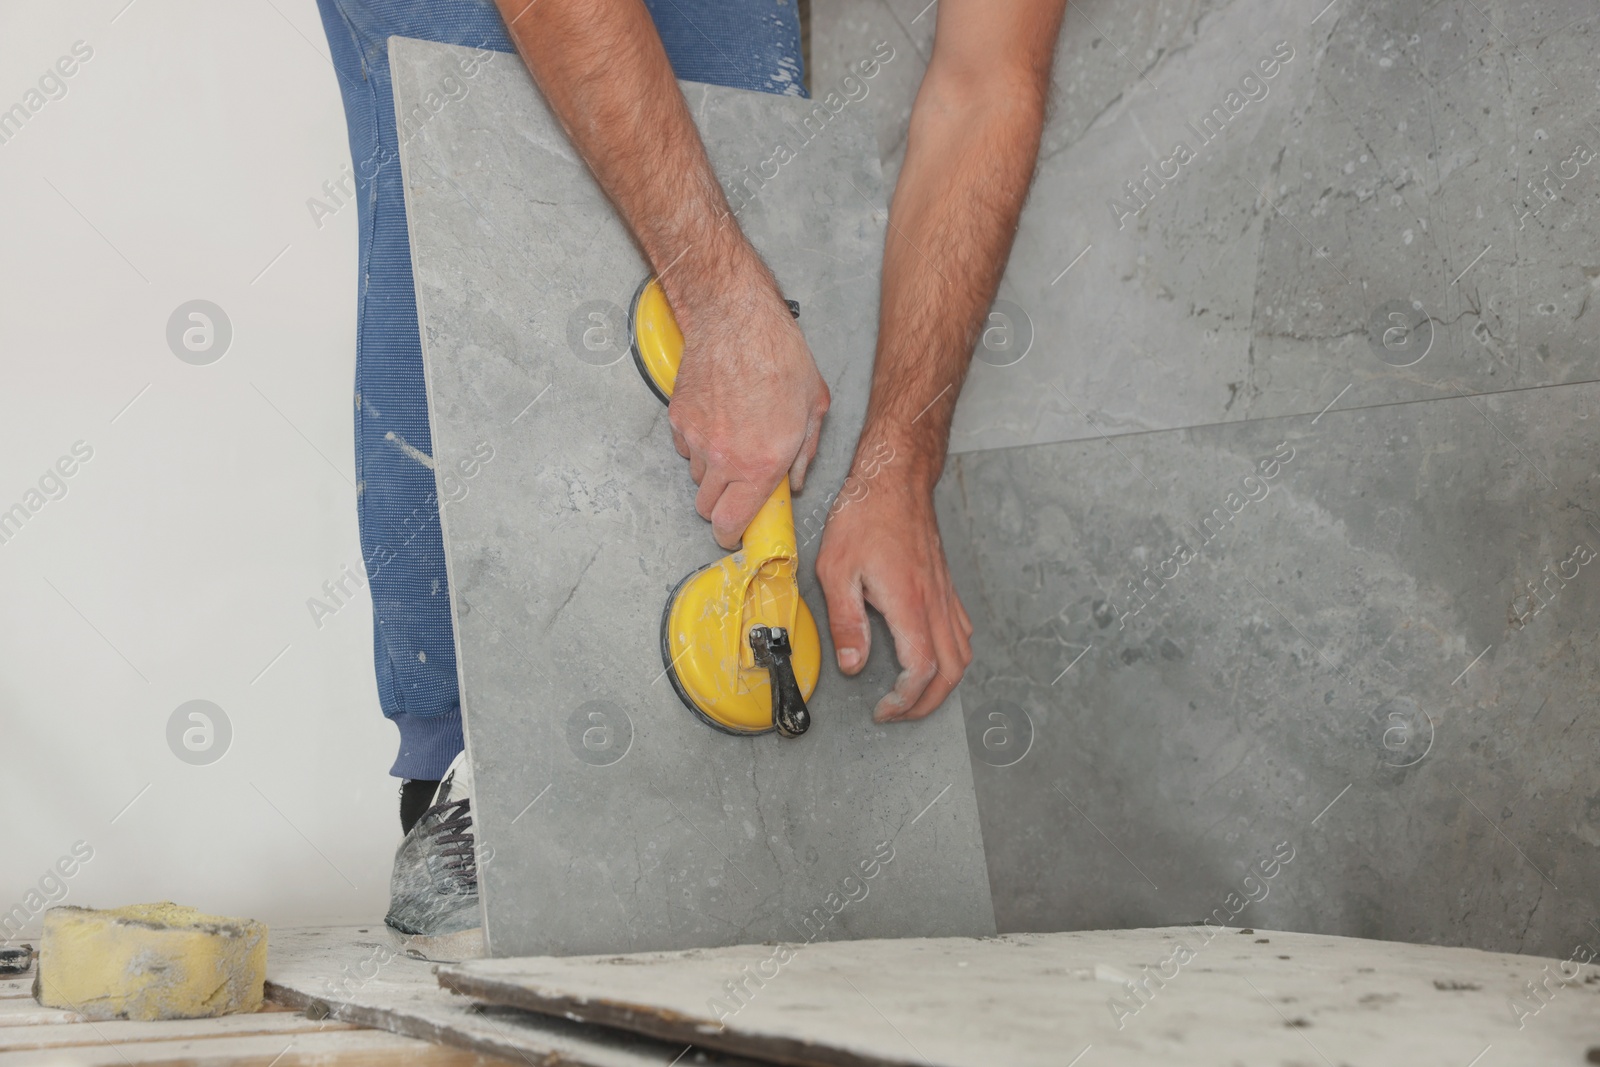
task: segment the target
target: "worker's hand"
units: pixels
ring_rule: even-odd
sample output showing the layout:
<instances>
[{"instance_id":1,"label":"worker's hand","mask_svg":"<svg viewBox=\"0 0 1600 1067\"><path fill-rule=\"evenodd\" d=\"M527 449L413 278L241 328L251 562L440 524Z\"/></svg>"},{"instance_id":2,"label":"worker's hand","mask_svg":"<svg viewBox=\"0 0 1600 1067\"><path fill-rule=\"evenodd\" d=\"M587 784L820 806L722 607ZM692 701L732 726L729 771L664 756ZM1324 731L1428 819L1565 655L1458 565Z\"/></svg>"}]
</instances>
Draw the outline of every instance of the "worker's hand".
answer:
<instances>
[{"instance_id":1,"label":"worker's hand","mask_svg":"<svg viewBox=\"0 0 1600 1067\"><path fill-rule=\"evenodd\" d=\"M892 459L876 471L860 457L840 496L845 499L826 524L815 570L827 601L829 624L841 671L852 676L864 668L870 649L870 633L864 600L882 613L894 638L896 654L901 670L893 689L878 702L873 716L876 722L918 719L935 710L958 684L972 658L970 637L974 628L953 587L937 526L931 490L894 468Z\"/></svg>"},{"instance_id":2,"label":"worker's hand","mask_svg":"<svg viewBox=\"0 0 1600 1067\"><path fill-rule=\"evenodd\" d=\"M690 462L690 473L699 487L695 509L712 523L716 541L726 549L736 548L746 527L785 475L798 493L817 448L822 422L831 398L798 326L764 267L757 276L752 271L692 306L674 310L686 342L668 413L676 447Z\"/></svg>"}]
</instances>

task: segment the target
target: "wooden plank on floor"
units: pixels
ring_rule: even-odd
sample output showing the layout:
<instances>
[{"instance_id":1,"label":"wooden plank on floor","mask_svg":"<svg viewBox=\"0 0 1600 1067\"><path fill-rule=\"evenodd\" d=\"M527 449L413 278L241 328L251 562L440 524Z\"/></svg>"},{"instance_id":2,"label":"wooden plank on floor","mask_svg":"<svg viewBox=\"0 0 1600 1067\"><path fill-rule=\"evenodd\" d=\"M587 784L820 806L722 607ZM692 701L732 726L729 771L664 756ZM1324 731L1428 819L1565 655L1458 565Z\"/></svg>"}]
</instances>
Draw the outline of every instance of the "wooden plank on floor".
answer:
<instances>
[{"instance_id":1,"label":"wooden plank on floor","mask_svg":"<svg viewBox=\"0 0 1600 1067\"><path fill-rule=\"evenodd\" d=\"M1581 1063L1596 1037L1600 967L1501 953L1305 934L1203 927L964 938L873 940L564 958L482 959L440 968L441 983L476 998L806 1067L1062 1067L1093 1051L1083 1064L1215 1067L1244 1063L1470 1063L1492 1045L1497 1063ZM1553 990L1534 1000L1527 985L1564 974Z\"/></svg>"},{"instance_id":2,"label":"wooden plank on floor","mask_svg":"<svg viewBox=\"0 0 1600 1067\"><path fill-rule=\"evenodd\" d=\"M8 999L18 997L31 997L32 983L33 979L31 972L23 977L0 979L0 999Z\"/></svg>"},{"instance_id":3,"label":"wooden plank on floor","mask_svg":"<svg viewBox=\"0 0 1600 1067\"><path fill-rule=\"evenodd\" d=\"M54 1024L69 1024L84 1021L83 1016L75 1011L41 1006L30 994L21 996L0 998L0 1028ZM262 1007L261 1012L280 1012L292 1010L285 1006L268 1003Z\"/></svg>"},{"instance_id":4,"label":"wooden plank on floor","mask_svg":"<svg viewBox=\"0 0 1600 1067\"><path fill-rule=\"evenodd\" d=\"M374 1030L340 1030L289 1035L263 1035L116 1043L52 1050L45 1059L38 1050L0 1051L0 1067L38 1067L45 1062L54 1067L270 1067L456 1067L503 1067L502 1061Z\"/></svg>"},{"instance_id":5,"label":"wooden plank on floor","mask_svg":"<svg viewBox=\"0 0 1600 1067\"><path fill-rule=\"evenodd\" d=\"M146 1021L114 1020L12 1027L0 1032L0 1050L9 1051L194 1039L211 1039L223 1037L284 1035L357 1029L356 1025L329 1020L314 1021L299 1013L271 1011L202 1019Z\"/></svg>"},{"instance_id":6,"label":"wooden plank on floor","mask_svg":"<svg viewBox=\"0 0 1600 1067\"><path fill-rule=\"evenodd\" d=\"M83 1016L70 1010L43 1007L30 995L24 998L12 998L0 999L0 1029L19 1026L29 1026L60 1023L74 1023L83 1021Z\"/></svg>"},{"instance_id":7,"label":"wooden plank on floor","mask_svg":"<svg viewBox=\"0 0 1600 1067\"><path fill-rule=\"evenodd\" d=\"M439 987L432 963L404 956L381 928L274 929L270 935L267 995L311 1012L505 1058L518 1063L570 1067L756 1067L757 1061L710 1052L686 1042L665 1042L608 1028L591 1026L510 1009L485 1008Z\"/></svg>"}]
</instances>

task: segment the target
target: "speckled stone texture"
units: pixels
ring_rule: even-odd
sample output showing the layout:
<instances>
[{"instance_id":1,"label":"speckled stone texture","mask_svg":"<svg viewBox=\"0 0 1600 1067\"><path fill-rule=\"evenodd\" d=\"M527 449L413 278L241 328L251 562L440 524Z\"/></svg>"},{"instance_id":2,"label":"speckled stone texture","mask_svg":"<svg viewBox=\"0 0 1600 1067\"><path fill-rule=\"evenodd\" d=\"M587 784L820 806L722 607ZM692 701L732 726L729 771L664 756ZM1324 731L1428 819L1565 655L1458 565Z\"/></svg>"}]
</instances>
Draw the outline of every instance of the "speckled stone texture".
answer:
<instances>
[{"instance_id":1,"label":"speckled stone texture","mask_svg":"<svg viewBox=\"0 0 1600 1067\"><path fill-rule=\"evenodd\" d=\"M1051 1067L1099 1062L1134 1067L1414 1063L1463 1066L1474 1063L1578 1064L1591 1044L1600 968L1583 962L1215 925L1196 927L842 943L801 948L759 946L601 958L481 960L441 969L440 983L490 1002L635 1030L663 1039L790 1064L829 1067ZM1297 860L1289 849L1268 882L1286 877Z\"/></svg>"},{"instance_id":2,"label":"speckled stone texture","mask_svg":"<svg viewBox=\"0 0 1600 1067\"><path fill-rule=\"evenodd\" d=\"M1079 0L1064 19L1040 167L989 333L961 401L940 505L958 586L978 628L975 663L962 689L1001 929L1093 928L1191 921L1208 911L1273 839L1298 843L1297 869L1240 920L1321 932L1411 939L1563 956L1600 939L1587 889L1600 873L1600 798L1592 771L1600 664L1592 639L1600 595L1576 545L1600 551L1594 481L1597 330L1589 310L1600 283L1600 122L1593 63L1600 10L1586 0L1334 0ZM892 174L939 9L919 0L816 0L813 85L828 86L873 39L890 39L905 63L865 101ZM1195 560L1179 565L1172 554L1218 506L1230 521ZM1241 482L1283 440L1298 451L1269 485ZM1149 566L1149 607L1119 623Z\"/></svg>"},{"instance_id":3,"label":"speckled stone texture","mask_svg":"<svg viewBox=\"0 0 1600 1067\"><path fill-rule=\"evenodd\" d=\"M878 625L873 663L854 680L838 674L824 626L824 671L812 703L816 725L799 741L716 734L686 711L663 674L658 622L670 590L686 573L723 555L693 508L694 483L672 446L666 414L627 356L623 311L647 271L624 230L519 66L482 68L466 95L446 96L402 148L413 244L470 756L476 773L480 872L490 951L495 955L630 951L783 939L992 933L992 911L959 699L918 726L874 727L870 708L895 677L887 631ZM824 605L812 569L820 520L843 478L866 408L885 214L877 148L856 104L823 121L805 101L685 84L688 101L721 177L740 186L740 221L801 310L801 323L834 398L819 454L796 505L803 560L802 591L819 616ZM398 106L407 113L451 74L462 50L396 39L392 44ZM782 141L794 157L767 166Z\"/></svg>"},{"instance_id":4,"label":"speckled stone texture","mask_svg":"<svg viewBox=\"0 0 1600 1067\"><path fill-rule=\"evenodd\" d=\"M1599 944L1588 888L1600 877L1600 802L1592 769L1600 728L1591 712L1600 672L1592 633L1600 599L1600 517L1593 509L1600 428L1600 385L1575 385L1482 397L1405 404L1114 439L993 451L958 457L941 488L945 520L971 554L956 559L957 584L974 618L976 661L962 689L973 727L999 725L1033 744L1027 754L975 737L974 762L1001 928L1103 928L1189 921L1205 916L1274 841L1292 841L1300 856L1268 897L1247 906L1242 923L1568 956L1580 944Z\"/></svg>"},{"instance_id":5,"label":"speckled stone texture","mask_svg":"<svg viewBox=\"0 0 1600 1067\"><path fill-rule=\"evenodd\" d=\"M1077 0L1064 20L1038 174L1000 293L1031 321L1032 346L1016 364L1001 330L990 335L1000 351L980 354L958 408L952 447L957 452L1318 411L1332 389L1351 384L1347 407L1592 380L1600 333L1583 318L1596 284L1600 133L1592 64L1600 15L1589 0L1404 0L1398 3L1282 0ZM890 176L903 158L907 115L930 48L938 8L922 0L816 0L813 87L833 86L882 38L898 53L859 107L873 118ZM1431 353L1399 374L1374 356L1374 323L1392 301L1418 304L1434 335ZM1181 142L1195 158L1174 158Z\"/></svg>"}]
</instances>

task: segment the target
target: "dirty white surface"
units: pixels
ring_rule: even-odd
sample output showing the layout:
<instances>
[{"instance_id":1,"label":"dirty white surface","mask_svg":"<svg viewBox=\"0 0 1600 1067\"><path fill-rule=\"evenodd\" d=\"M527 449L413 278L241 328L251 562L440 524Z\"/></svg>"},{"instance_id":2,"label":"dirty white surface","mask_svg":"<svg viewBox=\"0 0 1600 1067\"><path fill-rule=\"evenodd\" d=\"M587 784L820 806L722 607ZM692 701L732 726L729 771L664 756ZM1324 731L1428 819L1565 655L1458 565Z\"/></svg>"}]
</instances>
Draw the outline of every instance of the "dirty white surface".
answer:
<instances>
[{"instance_id":1,"label":"dirty white surface","mask_svg":"<svg viewBox=\"0 0 1600 1067\"><path fill-rule=\"evenodd\" d=\"M509 1009L486 1008L440 987L433 963L403 955L385 927L381 926L279 929L272 932L269 950L268 997L323 1018L362 1025L518 1061L566 1067L661 1067L669 1063L741 1067L746 1061L632 1034Z\"/></svg>"},{"instance_id":2,"label":"dirty white surface","mask_svg":"<svg viewBox=\"0 0 1600 1067\"><path fill-rule=\"evenodd\" d=\"M440 981L484 1000L619 1026L790 1064L913 1067L1064 1067L1270 1064L1421 1065L1577 1064L1599 1039L1600 968L1517 955L1242 928L1171 927L1139 930L776 946L760 945L619 957L479 960L441 969Z\"/></svg>"}]
</instances>

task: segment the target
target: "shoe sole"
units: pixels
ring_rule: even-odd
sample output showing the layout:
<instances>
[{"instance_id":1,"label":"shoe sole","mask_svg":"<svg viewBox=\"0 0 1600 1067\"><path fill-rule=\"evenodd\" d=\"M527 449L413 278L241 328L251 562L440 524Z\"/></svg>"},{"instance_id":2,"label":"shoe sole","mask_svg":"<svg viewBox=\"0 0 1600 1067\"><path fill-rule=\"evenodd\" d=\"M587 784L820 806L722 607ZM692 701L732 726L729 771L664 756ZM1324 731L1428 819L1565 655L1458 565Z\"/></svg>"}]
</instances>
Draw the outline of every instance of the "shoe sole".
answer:
<instances>
[{"instance_id":1,"label":"shoe sole","mask_svg":"<svg viewBox=\"0 0 1600 1067\"><path fill-rule=\"evenodd\" d=\"M439 935L409 935L387 926L385 930L400 953L411 958L440 963L458 963L470 959L481 958L487 955L483 927Z\"/></svg>"}]
</instances>

